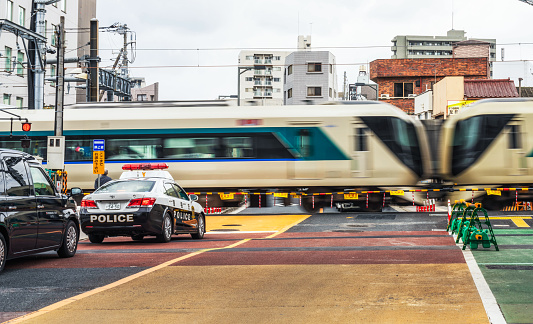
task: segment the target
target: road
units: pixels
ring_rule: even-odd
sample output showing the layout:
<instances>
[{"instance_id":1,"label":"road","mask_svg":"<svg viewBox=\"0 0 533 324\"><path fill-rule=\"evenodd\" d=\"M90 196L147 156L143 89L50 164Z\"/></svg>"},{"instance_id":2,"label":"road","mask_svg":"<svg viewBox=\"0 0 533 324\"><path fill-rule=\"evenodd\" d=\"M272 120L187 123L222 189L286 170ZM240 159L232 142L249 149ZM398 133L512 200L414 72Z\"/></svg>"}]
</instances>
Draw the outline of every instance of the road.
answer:
<instances>
[{"instance_id":1,"label":"road","mask_svg":"<svg viewBox=\"0 0 533 324\"><path fill-rule=\"evenodd\" d=\"M280 322L302 323L343 322L444 322L479 323L498 322L493 307L476 285L476 275L465 261L470 255L482 279L486 279L508 323L523 323L533 317L533 306L528 294L532 287L531 269L533 265L531 215L516 215L495 213L493 223L498 235L500 251L496 252L494 248L464 253L445 229L447 221L446 213L414 213L394 211L379 213L336 213L328 209L323 214L305 215L290 207L283 209L249 209L237 215L207 216L208 232L203 240L193 240L188 236L175 236L170 243L162 244L148 238L141 242L135 242L128 238L111 238L98 245L82 240L75 258L59 259L53 252L9 261L0 278L0 321L35 323L51 322L56 323L129 323L208 322L224 323L247 322L265 323ZM516 293L509 293L510 286L516 288Z\"/></svg>"}]
</instances>

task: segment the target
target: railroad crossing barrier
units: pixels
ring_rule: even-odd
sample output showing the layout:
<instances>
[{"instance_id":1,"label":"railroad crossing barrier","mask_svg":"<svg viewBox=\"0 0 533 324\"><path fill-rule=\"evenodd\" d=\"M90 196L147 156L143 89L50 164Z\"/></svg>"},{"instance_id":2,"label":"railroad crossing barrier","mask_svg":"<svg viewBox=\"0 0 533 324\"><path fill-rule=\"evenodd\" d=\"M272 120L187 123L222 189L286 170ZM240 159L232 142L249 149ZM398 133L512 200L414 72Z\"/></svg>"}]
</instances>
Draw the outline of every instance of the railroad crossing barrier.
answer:
<instances>
[{"instance_id":1,"label":"railroad crossing barrier","mask_svg":"<svg viewBox=\"0 0 533 324\"><path fill-rule=\"evenodd\" d=\"M424 201L424 206L416 206L416 211L419 212L435 212L436 210L436 204L435 199L428 199Z\"/></svg>"},{"instance_id":2,"label":"railroad crossing barrier","mask_svg":"<svg viewBox=\"0 0 533 324\"><path fill-rule=\"evenodd\" d=\"M210 208L206 208L203 210L207 213L205 214L221 214L222 212L222 208L212 207L208 207Z\"/></svg>"},{"instance_id":3,"label":"railroad crossing barrier","mask_svg":"<svg viewBox=\"0 0 533 324\"><path fill-rule=\"evenodd\" d=\"M502 211L528 211L532 210L532 203L530 202L522 202L518 201L514 203L512 204L514 205L505 207Z\"/></svg>"}]
</instances>

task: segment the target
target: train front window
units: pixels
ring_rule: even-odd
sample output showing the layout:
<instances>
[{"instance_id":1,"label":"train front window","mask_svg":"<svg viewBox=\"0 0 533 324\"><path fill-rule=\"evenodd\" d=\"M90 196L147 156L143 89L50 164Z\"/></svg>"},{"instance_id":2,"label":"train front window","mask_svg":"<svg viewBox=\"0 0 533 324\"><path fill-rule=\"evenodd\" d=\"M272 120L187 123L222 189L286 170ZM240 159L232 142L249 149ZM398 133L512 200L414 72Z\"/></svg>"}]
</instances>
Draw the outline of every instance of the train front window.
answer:
<instances>
[{"instance_id":1,"label":"train front window","mask_svg":"<svg viewBox=\"0 0 533 324\"><path fill-rule=\"evenodd\" d=\"M379 138L391 151L403 163L409 168L414 171L417 175L422 176L423 172L421 152L420 151L420 146L414 125L411 123L396 117L360 117L363 121Z\"/></svg>"},{"instance_id":2,"label":"train front window","mask_svg":"<svg viewBox=\"0 0 533 324\"><path fill-rule=\"evenodd\" d=\"M513 115L507 115L499 114L497 115L482 115L473 117L463 120L461 120L456 123L452 147L452 164L451 169L453 175L457 175L465 170L474 163L483 153L503 129L508 122L512 119Z\"/></svg>"}]
</instances>

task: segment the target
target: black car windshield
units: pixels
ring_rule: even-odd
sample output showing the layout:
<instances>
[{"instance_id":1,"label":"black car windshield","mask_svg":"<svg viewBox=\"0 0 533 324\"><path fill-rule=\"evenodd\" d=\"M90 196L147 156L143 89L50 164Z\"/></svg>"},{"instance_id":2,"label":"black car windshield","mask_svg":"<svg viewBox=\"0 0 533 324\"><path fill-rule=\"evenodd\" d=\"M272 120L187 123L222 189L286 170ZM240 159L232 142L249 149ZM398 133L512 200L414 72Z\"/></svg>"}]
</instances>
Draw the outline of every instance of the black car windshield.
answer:
<instances>
[{"instance_id":1,"label":"black car windshield","mask_svg":"<svg viewBox=\"0 0 533 324\"><path fill-rule=\"evenodd\" d=\"M147 192L151 191L154 186L155 181L138 180L130 180L126 181L122 181L110 182L98 189L95 193L108 193L129 192Z\"/></svg>"}]
</instances>

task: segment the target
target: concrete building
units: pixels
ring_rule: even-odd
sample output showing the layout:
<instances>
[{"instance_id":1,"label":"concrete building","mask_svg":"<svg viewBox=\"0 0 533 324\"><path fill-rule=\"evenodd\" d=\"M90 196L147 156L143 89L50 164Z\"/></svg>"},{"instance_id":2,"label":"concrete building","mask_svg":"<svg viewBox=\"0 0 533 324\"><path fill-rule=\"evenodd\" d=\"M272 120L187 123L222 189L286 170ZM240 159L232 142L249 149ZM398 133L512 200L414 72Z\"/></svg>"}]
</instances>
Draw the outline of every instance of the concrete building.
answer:
<instances>
[{"instance_id":1,"label":"concrete building","mask_svg":"<svg viewBox=\"0 0 533 324\"><path fill-rule=\"evenodd\" d=\"M286 59L285 82L283 87L284 99L284 104L289 105L307 104L310 103L317 104L337 99L338 90L337 85L337 77L335 56L331 53L327 51L312 51L302 50L291 53Z\"/></svg>"},{"instance_id":2,"label":"concrete building","mask_svg":"<svg viewBox=\"0 0 533 324\"><path fill-rule=\"evenodd\" d=\"M157 82L153 84L147 86L145 82L145 78L141 77L132 77L131 80L132 87L131 88L132 97L132 101L158 101L159 87L159 83Z\"/></svg>"},{"instance_id":3,"label":"concrete building","mask_svg":"<svg viewBox=\"0 0 533 324\"><path fill-rule=\"evenodd\" d=\"M28 61L25 49L27 41L7 31L2 31L0 41L0 92L3 98L3 103L18 107L28 107ZM60 16L65 16L65 29L75 30L79 27L79 3L84 3L84 8L92 3L96 4L95 0L82 1L76 0L61 0L55 3L45 6L45 35L47 39L46 48L57 51L54 31L60 20ZM5 19L29 30L31 29L32 7L32 0L5 0L0 3L0 18ZM44 87L44 106L54 106L56 95L55 83L47 80ZM65 52L74 51L79 47L78 38L81 33L75 32L69 32L65 34L67 48ZM76 103L76 96L75 91L67 91L69 85L65 84L65 91L64 104L67 105ZM56 76L56 65L48 64L46 68L45 78ZM65 67L68 73L71 69L76 67L76 63L66 63ZM57 55L48 53L46 59L55 59Z\"/></svg>"},{"instance_id":4,"label":"concrete building","mask_svg":"<svg viewBox=\"0 0 533 324\"><path fill-rule=\"evenodd\" d=\"M272 51L241 51L239 55L239 89L240 105L283 105L283 83L285 59L290 52Z\"/></svg>"},{"instance_id":5,"label":"concrete building","mask_svg":"<svg viewBox=\"0 0 533 324\"><path fill-rule=\"evenodd\" d=\"M393 54L391 58L396 59L421 58L439 58L452 57L452 48L453 44L459 42L467 40L466 33L464 30L452 30L454 29L448 31L446 36L419 36L411 35L397 36L392 39L393 46L391 48ZM484 39L470 38L470 40L476 40L488 42L490 45L490 61L496 61L496 39Z\"/></svg>"},{"instance_id":6,"label":"concrete building","mask_svg":"<svg viewBox=\"0 0 533 324\"><path fill-rule=\"evenodd\" d=\"M533 63L529 61L514 61L510 62L506 61L498 61L493 63L494 71L494 79L504 79L509 78L514 81L516 86L529 87L533 87Z\"/></svg>"}]
</instances>

